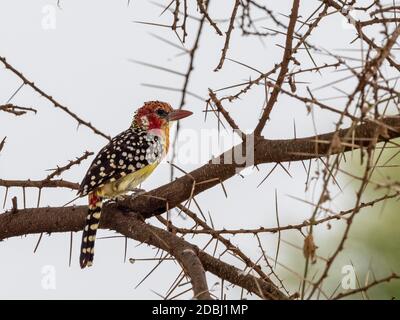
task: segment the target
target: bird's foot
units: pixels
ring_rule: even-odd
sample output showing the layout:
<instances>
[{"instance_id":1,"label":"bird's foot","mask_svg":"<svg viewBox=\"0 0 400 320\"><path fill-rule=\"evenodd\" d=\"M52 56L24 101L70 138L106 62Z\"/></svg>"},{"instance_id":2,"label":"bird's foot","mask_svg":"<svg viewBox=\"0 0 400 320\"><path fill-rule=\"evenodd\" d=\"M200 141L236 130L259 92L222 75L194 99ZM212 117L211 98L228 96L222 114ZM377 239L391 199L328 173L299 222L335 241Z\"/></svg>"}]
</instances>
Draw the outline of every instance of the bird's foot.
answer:
<instances>
[{"instance_id":1,"label":"bird's foot","mask_svg":"<svg viewBox=\"0 0 400 320\"><path fill-rule=\"evenodd\" d=\"M132 217L136 219L140 220L144 222L145 220L143 216L139 213L133 212L131 208L129 208L129 203L138 196L144 193L146 193L146 190L137 188L133 188L135 189L128 190L133 193L131 194L125 194L119 195L110 200L110 201L117 203L117 207L121 210L124 216Z\"/></svg>"},{"instance_id":2,"label":"bird's foot","mask_svg":"<svg viewBox=\"0 0 400 320\"><path fill-rule=\"evenodd\" d=\"M127 195L123 194L125 195L121 195L115 196L112 200L112 201L117 202L122 202L127 200L131 198L129 197L131 196Z\"/></svg>"},{"instance_id":3,"label":"bird's foot","mask_svg":"<svg viewBox=\"0 0 400 320\"><path fill-rule=\"evenodd\" d=\"M133 195L133 199L134 198L147 192L146 191L146 190L139 188L135 188L129 191L133 192L132 197Z\"/></svg>"}]
</instances>

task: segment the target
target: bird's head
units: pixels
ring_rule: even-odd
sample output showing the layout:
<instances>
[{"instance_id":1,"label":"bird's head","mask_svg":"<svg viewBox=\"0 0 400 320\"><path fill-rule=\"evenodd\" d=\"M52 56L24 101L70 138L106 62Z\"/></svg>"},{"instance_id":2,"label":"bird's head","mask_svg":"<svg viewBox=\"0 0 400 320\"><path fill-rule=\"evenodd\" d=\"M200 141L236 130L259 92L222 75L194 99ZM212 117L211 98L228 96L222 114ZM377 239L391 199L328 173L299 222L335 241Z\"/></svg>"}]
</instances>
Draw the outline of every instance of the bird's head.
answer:
<instances>
[{"instance_id":1,"label":"bird's head","mask_svg":"<svg viewBox=\"0 0 400 320\"><path fill-rule=\"evenodd\" d=\"M173 109L168 103L159 101L148 101L150 102L145 102L143 106L136 111L133 121L132 126L141 128L145 130L164 129L168 127L170 122L178 120L189 116L193 113L185 110Z\"/></svg>"}]
</instances>

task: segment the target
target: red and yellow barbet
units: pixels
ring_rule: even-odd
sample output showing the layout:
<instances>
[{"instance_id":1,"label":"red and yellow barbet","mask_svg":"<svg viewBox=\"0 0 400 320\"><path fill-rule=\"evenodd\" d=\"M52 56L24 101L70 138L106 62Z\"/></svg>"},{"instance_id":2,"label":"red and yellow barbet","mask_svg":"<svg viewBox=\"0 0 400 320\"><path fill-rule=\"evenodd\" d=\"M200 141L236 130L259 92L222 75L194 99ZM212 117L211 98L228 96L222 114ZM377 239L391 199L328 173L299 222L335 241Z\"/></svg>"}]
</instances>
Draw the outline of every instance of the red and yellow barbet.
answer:
<instances>
[{"instance_id":1,"label":"red and yellow barbet","mask_svg":"<svg viewBox=\"0 0 400 320\"><path fill-rule=\"evenodd\" d=\"M169 132L170 122L184 118L192 114L190 111L180 110L173 110L168 103L157 101L149 101L136 111L131 126L126 130L112 139L110 143L100 150L90 167L80 186L79 196L88 196L89 206L85 227L83 232L80 259L81 269L93 264L95 239L100 220L103 199L114 198L133 190L149 176L161 161L168 151L169 145Z\"/></svg>"}]
</instances>

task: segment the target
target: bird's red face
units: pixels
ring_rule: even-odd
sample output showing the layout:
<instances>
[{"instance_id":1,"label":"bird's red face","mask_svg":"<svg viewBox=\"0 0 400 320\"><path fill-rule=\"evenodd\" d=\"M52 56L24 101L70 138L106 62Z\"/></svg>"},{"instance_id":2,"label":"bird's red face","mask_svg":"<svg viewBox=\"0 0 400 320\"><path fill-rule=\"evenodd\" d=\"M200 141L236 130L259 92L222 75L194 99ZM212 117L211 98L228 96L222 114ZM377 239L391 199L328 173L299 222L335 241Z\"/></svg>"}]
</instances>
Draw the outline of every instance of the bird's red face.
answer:
<instances>
[{"instance_id":1,"label":"bird's red face","mask_svg":"<svg viewBox=\"0 0 400 320\"><path fill-rule=\"evenodd\" d=\"M133 125L136 126L141 127L147 130L158 129L163 129L169 126L169 122L178 120L190 116L192 112L184 110L174 110L168 103L157 101L151 101L145 103L136 113L133 121Z\"/></svg>"}]
</instances>

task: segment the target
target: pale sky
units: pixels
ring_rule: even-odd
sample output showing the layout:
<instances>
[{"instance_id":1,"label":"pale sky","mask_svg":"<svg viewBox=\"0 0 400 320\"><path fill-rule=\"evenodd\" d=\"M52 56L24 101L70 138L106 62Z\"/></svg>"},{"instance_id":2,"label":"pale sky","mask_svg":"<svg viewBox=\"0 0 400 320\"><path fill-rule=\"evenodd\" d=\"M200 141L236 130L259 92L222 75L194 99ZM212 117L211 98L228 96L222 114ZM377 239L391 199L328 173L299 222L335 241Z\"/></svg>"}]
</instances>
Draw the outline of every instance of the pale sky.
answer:
<instances>
[{"instance_id":1,"label":"pale sky","mask_svg":"<svg viewBox=\"0 0 400 320\"><path fill-rule=\"evenodd\" d=\"M152 34L157 34L179 45L178 39L169 29L134 23L138 20L171 24L171 15L167 12L160 18L161 9L148 1L135 1L128 7L126 1L61 1L61 9L57 8L56 1L43 1L3 0L0 4L0 54L44 91L107 134L116 135L128 127L134 111L145 101L158 99L179 105L180 93L145 87L143 82L179 88L184 81L181 77L132 63L128 59L138 60L185 72L189 57L180 55L181 51L157 40ZM163 263L145 282L135 289L136 285L157 262L149 261L123 264L124 240L120 238L97 241L94 267L81 271L78 263L81 234L74 234L72 267L68 267L70 234L55 234L44 236L37 252L32 254L39 235L8 239L0 243L0 298L78 298L138 299L159 298L152 290L163 295L180 271L179 266L171 261ZM17 118L4 112L0 114L0 139L7 135L7 144L0 156L0 179L43 179L48 175L47 170L82 155L87 150L96 152L107 142L84 127L77 128L77 123L30 89L25 87L11 102L37 109L39 114L28 114ZM281 169L275 171L263 185L256 187L274 165L260 165L261 172L252 172L243 179L237 176L225 182L229 198L225 198L220 187L216 187L198 196L197 200L205 213L210 212L216 228L250 228L276 226L274 196L275 188L279 196L280 224L298 223L309 217L312 208L287 196L310 199L318 193L304 193L305 171L300 163L292 163L290 167L291 178ZM208 88L217 89L253 78L257 73L226 60L224 68L217 73L212 71L218 63L224 39L216 35L207 23L202 37L189 90L206 98ZM268 38L263 43L256 38L241 38L239 29L235 29L227 57L246 63L265 72L281 61L282 49L276 46L283 43L283 36ZM295 119L298 137L315 134L312 120L303 104L281 95L263 134L268 138L292 138ZM197 141L192 143L192 161L177 162L184 170L189 171L201 165L200 155L208 154L209 146L201 143L201 139L214 128L214 137L217 121L211 116L204 122L205 103L188 95L185 108L194 112L193 116L181 122L188 135ZM321 47L329 49L345 48L354 37L354 32L344 24L343 19L336 15L327 19L320 29L310 40ZM253 129L261 110L263 98L263 88L259 88L227 107L242 129L248 131ZM4 103L20 84L16 76L0 67L0 102ZM47 190L43 193L41 205L62 205L74 197L74 191L61 190ZM169 181L169 164L164 162L142 186L147 191ZM260 257L260 251L254 238L247 236L238 236L231 240L256 261ZM129 240L128 258L153 258L155 249ZM317 133L327 132L334 128L335 116L315 109ZM328 72L324 77L315 74L296 79L314 88L337 78L337 74ZM279 260L290 265L302 253L289 245L281 244ZM285 23L290 10L290 1L265 1ZM92 158L62 176L68 180L80 183ZM213 18L227 18L226 1L212 1ZM263 235L262 240L269 256L275 256L277 239L276 235ZM56 288L47 288L42 282L49 269L55 272ZM319 1L302 2L302 13L306 16L319 6ZM30 188L27 192L27 207L36 206L37 190ZM16 194L22 207L22 190L13 188L9 193L6 208L10 207L12 197ZM193 40L197 27L191 20L188 30L188 48ZM284 239L301 245L301 236L294 234L283 234ZM330 87L318 92L324 97L334 97L339 93ZM312 63L303 51L297 55L304 63L303 67L311 67ZM277 270L284 280L290 281L294 278L278 265ZM46 29L49 25L46 16L53 13L55 18L54 28ZM210 289L219 280L208 273L208 282ZM207 239L187 237L189 241L201 245ZM114 235L113 231L99 230L99 237ZM315 55L318 64L333 60ZM185 226L185 221L173 214L173 221ZM238 288L229 290L231 297L240 296ZM240 266L234 258L227 256L226 260ZM0 187L0 200L2 204L5 190ZM276 28L269 19L263 26ZM341 201L336 201L335 210L342 207ZM76 204L84 204L87 199L79 199ZM305 85L299 85L299 90L304 90ZM152 218L149 223L158 224ZM286 282L290 288L294 282ZM191 293L183 296L190 299Z\"/></svg>"}]
</instances>

